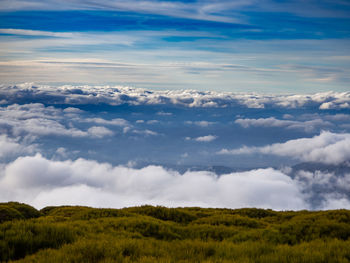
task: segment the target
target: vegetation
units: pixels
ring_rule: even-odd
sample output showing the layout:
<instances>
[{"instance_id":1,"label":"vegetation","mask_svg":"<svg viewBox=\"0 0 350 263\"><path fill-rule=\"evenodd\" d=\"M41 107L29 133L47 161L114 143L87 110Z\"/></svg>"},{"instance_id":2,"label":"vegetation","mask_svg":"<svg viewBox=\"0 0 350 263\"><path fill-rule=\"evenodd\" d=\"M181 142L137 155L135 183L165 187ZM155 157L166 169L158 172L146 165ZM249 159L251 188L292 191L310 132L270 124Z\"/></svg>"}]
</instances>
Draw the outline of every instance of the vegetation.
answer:
<instances>
[{"instance_id":1,"label":"vegetation","mask_svg":"<svg viewBox=\"0 0 350 263\"><path fill-rule=\"evenodd\" d=\"M47 207L39 211L25 204L11 202L0 204L0 261L31 262L179 262L315 262L350 262L350 210L318 211L290 211L278 212L260 209L236 209L172 208L145 206L120 209L99 209L76 206Z\"/></svg>"}]
</instances>

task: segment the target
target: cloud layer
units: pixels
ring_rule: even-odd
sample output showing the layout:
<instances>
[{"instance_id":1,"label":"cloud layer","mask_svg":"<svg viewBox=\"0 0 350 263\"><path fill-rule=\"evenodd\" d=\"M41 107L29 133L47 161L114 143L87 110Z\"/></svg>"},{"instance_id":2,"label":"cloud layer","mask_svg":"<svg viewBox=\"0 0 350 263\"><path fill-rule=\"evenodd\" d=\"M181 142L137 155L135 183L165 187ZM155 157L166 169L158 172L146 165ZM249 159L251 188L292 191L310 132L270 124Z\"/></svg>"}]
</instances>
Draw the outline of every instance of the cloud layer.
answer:
<instances>
[{"instance_id":1,"label":"cloud layer","mask_svg":"<svg viewBox=\"0 0 350 263\"><path fill-rule=\"evenodd\" d=\"M69 104L73 105L84 104L100 104L119 105L123 104L136 105L179 105L189 107L229 107L266 108L284 108L293 109L298 108L339 109L350 109L350 92L334 92L318 93L306 95L266 95L250 93L215 92L213 91L203 92L191 90L159 91L153 91L136 88L114 86L68 86L70 85L56 87L48 86L35 86L29 83L13 86L0 86L0 98L2 104L11 103L36 102L56 104Z\"/></svg>"},{"instance_id":2,"label":"cloud layer","mask_svg":"<svg viewBox=\"0 0 350 263\"><path fill-rule=\"evenodd\" d=\"M277 119L274 117L268 117L270 118L248 119L250 118L243 119L239 119L235 120L235 123L240 125L245 128L254 127L271 127L291 129L309 131L311 132L318 129L323 128L323 129L331 127L333 125L329 122L321 119L322 118L318 118L311 120L304 121L284 120Z\"/></svg>"},{"instance_id":3,"label":"cloud layer","mask_svg":"<svg viewBox=\"0 0 350 263\"><path fill-rule=\"evenodd\" d=\"M9 164L3 169L0 184L1 192L0 197L2 201L9 200L17 200L24 201L39 207L50 205L66 204L119 207L146 204L173 206L236 207L259 207L279 209L302 209L308 207L303 199L303 195L297 185L291 178L279 171L272 169L261 169L240 173L236 173L219 176L209 172L187 172L182 175L174 171L168 170L158 166L150 166L140 169L136 169L81 159L74 161L56 161L48 160L38 154L30 157L21 157Z\"/></svg>"},{"instance_id":4,"label":"cloud layer","mask_svg":"<svg viewBox=\"0 0 350 263\"><path fill-rule=\"evenodd\" d=\"M307 95L265 95L242 93L205 92L184 90L176 91L153 91L128 87L68 86L53 87L23 84L16 86L1 86L0 91L0 201L15 200L32 204L38 207L63 204L120 207L145 204L173 206L235 207L257 207L277 209L317 209L350 207L350 123L348 104L350 99L350 93L322 93Z\"/></svg>"},{"instance_id":5,"label":"cloud layer","mask_svg":"<svg viewBox=\"0 0 350 263\"><path fill-rule=\"evenodd\" d=\"M20 157L8 164L0 167L0 201L15 200L29 203L39 208L49 205L85 205L97 207L122 207L146 204L161 205L172 207L184 206L219 207L237 208L242 207L253 207L270 208L279 210L320 209L350 208L350 196L348 192L350 188L350 174L341 176L328 172L317 171L313 172L298 170L293 178L288 173L270 168L231 173L219 176L212 172L204 171L188 171L182 175L175 171L166 169L160 166L149 166L139 169L122 166L113 166L109 164L83 159L60 161L49 160L37 153L35 156L28 156Z\"/></svg>"}]
</instances>

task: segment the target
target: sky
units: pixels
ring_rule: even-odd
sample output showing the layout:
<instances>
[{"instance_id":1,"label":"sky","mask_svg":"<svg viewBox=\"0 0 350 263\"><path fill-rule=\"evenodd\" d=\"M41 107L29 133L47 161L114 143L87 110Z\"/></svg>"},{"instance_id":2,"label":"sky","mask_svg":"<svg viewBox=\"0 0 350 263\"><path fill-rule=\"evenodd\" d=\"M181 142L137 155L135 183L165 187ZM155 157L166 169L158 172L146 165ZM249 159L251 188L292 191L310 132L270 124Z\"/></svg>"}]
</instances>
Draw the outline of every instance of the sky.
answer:
<instances>
[{"instance_id":1,"label":"sky","mask_svg":"<svg viewBox=\"0 0 350 263\"><path fill-rule=\"evenodd\" d=\"M299 0L192 1L50 0L0 0L0 202L15 201L24 202L39 208L55 205L81 205L116 208L148 204L172 207L189 206L237 208L255 207L279 210L313 210L350 208L350 2L342 0L325 1Z\"/></svg>"},{"instance_id":2,"label":"sky","mask_svg":"<svg viewBox=\"0 0 350 263\"><path fill-rule=\"evenodd\" d=\"M350 3L344 0L328 1L299 0L279 1L268 0L260 1L253 0L239 1L166 1L76 0L72 1L2 0L0 4L0 79L3 84L14 84L28 82L51 85L119 85L158 90L188 89L239 92L282 93L311 93L323 91L345 91L349 90L350 62Z\"/></svg>"}]
</instances>

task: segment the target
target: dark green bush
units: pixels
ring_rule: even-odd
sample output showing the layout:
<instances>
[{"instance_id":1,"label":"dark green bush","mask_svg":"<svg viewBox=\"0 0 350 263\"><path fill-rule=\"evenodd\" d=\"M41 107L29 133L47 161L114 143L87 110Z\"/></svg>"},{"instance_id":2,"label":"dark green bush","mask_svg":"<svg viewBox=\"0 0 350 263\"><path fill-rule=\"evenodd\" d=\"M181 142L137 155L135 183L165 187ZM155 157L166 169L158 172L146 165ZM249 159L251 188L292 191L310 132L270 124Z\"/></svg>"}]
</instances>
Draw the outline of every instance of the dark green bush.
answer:
<instances>
[{"instance_id":1,"label":"dark green bush","mask_svg":"<svg viewBox=\"0 0 350 263\"><path fill-rule=\"evenodd\" d=\"M44 248L58 248L64 244L73 242L76 236L74 230L68 225L47 223L30 220L24 221L19 221L7 222L0 225L0 240L2 241L0 244L1 258L0 256L1 261L6 261L10 259L18 259Z\"/></svg>"},{"instance_id":2,"label":"dark green bush","mask_svg":"<svg viewBox=\"0 0 350 263\"><path fill-rule=\"evenodd\" d=\"M19 219L25 219L36 218L42 215L41 214L38 210L37 210L29 205L16 202L9 202L7 203L0 203L0 223L10 220Z\"/></svg>"},{"instance_id":3,"label":"dark green bush","mask_svg":"<svg viewBox=\"0 0 350 263\"><path fill-rule=\"evenodd\" d=\"M248 218L250 217L244 217L237 214L238 215L218 214L220 215L215 215L207 217L201 218L193 222L193 224L207 224L214 225L219 226L217 225L232 226L238 226L250 228L257 228L262 227L265 225L263 223L258 221L259 220Z\"/></svg>"},{"instance_id":4,"label":"dark green bush","mask_svg":"<svg viewBox=\"0 0 350 263\"><path fill-rule=\"evenodd\" d=\"M13 208L5 206L0 206L0 224L6 221L9 221L17 219L24 219L24 216L17 210Z\"/></svg>"},{"instance_id":5,"label":"dark green bush","mask_svg":"<svg viewBox=\"0 0 350 263\"><path fill-rule=\"evenodd\" d=\"M168 208L159 206L155 207L151 206L142 206L140 207L136 207L127 209L128 211L139 214L144 215L150 216L161 220L167 221L171 221L179 223L188 223L196 219L197 218L195 215L183 210L180 208Z\"/></svg>"},{"instance_id":6,"label":"dark green bush","mask_svg":"<svg viewBox=\"0 0 350 263\"><path fill-rule=\"evenodd\" d=\"M15 202L9 202L5 204L17 210L27 219L40 217L41 215L41 213L33 207L26 204Z\"/></svg>"},{"instance_id":7,"label":"dark green bush","mask_svg":"<svg viewBox=\"0 0 350 263\"><path fill-rule=\"evenodd\" d=\"M233 213L252 218L256 218L259 219L267 217L272 217L277 215L278 214L274 211L269 209L265 210L267 209L249 208L242 208L244 209L239 209L233 210Z\"/></svg>"}]
</instances>

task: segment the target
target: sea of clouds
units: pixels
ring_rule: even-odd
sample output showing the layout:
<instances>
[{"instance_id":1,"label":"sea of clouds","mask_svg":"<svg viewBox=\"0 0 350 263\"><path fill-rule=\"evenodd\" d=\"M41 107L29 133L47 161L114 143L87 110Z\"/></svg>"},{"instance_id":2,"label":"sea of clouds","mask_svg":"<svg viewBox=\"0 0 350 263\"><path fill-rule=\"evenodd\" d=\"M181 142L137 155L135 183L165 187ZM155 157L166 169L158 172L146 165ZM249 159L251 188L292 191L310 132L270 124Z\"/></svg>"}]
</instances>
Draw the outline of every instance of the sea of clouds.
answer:
<instances>
[{"instance_id":1,"label":"sea of clouds","mask_svg":"<svg viewBox=\"0 0 350 263\"><path fill-rule=\"evenodd\" d=\"M214 107L243 106L250 108L263 108L267 107L290 108L317 106L320 109L350 109L350 92L329 92L301 95L266 95L251 93L243 93L221 92L209 91L205 92L193 90L181 90L153 91L137 88L117 86L75 86L67 85L58 87L34 85L31 82L12 86L0 86L0 102L3 104L19 102L25 102L29 99L33 101L54 104L93 104L104 103L114 105L126 104L135 105L150 104L148 105L163 104L171 104L192 107Z\"/></svg>"},{"instance_id":2,"label":"sea of clouds","mask_svg":"<svg viewBox=\"0 0 350 263\"><path fill-rule=\"evenodd\" d=\"M123 87L60 86L56 87L22 84L14 86L1 86L0 94L0 201L17 201L29 203L39 208L49 205L85 205L99 207L121 207L148 204L169 206L236 207L258 207L282 210L350 208L350 93L338 93L332 92L307 95L268 95L189 91L152 91ZM252 168L222 172L203 168L195 170L190 166L182 172L168 165L172 159L179 166L183 160L196 165L197 157L210 165L226 163L230 167L242 160L247 160ZM149 157L154 149L155 161L138 165L136 160L127 156ZM104 105L109 105L108 110L98 110ZM125 157L123 162L112 161ZM265 165L259 165L259 160L265 161ZM166 163L160 156L168 157Z\"/></svg>"}]
</instances>

